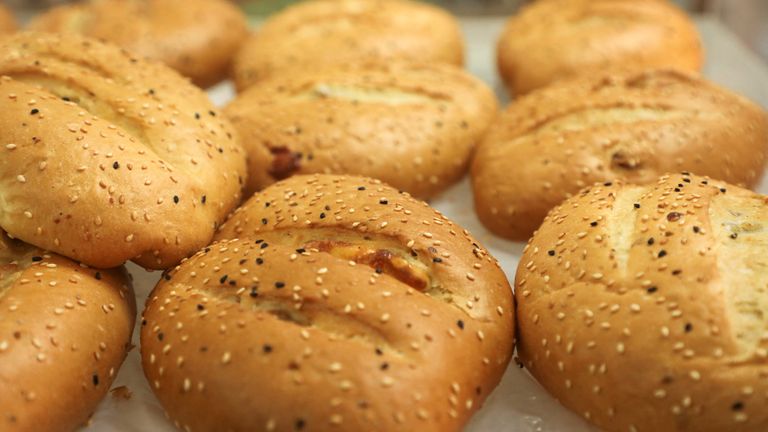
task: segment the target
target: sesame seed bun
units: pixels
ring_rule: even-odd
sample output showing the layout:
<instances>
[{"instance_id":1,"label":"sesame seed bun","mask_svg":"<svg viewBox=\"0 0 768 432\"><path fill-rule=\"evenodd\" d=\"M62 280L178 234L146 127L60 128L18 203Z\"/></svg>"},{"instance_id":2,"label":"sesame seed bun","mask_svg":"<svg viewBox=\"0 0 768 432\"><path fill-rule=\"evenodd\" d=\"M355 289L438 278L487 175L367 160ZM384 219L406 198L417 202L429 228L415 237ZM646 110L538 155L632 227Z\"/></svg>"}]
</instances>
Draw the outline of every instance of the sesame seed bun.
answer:
<instances>
[{"instance_id":1,"label":"sesame seed bun","mask_svg":"<svg viewBox=\"0 0 768 432\"><path fill-rule=\"evenodd\" d=\"M768 429L768 347L766 311L768 307L766 261L768 198L729 184L686 174L664 176L653 184L644 186L610 183L587 188L552 211L524 251L516 278L519 354L524 365L560 402L606 431L689 431L704 432L727 431L758 432Z\"/></svg>"},{"instance_id":2,"label":"sesame seed bun","mask_svg":"<svg viewBox=\"0 0 768 432\"><path fill-rule=\"evenodd\" d=\"M28 27L32 30L60 33L71 33L103 40L121 46L136 55L163 62L183 75L189 77L197 85L205 87L215 84L227 76L232 58L248 33L247 22L243 13L228 0L87 0L72 4L58 6L35 18Z\"/></svg>"},{"instance_id":3,"label":"sesame seed bun","mask_svg":"<svg viewBox=\"0 0 768 432\"><path fill-rule=\"evenodd\" d=\"M421 198L429 198L460 179L466 171L472 150L496 114L497 103L492 91L482 82L455 66L434 64L390 63L386 65L334 66L306 71L293 71L261 81L244 92L224 110L238 132L249 156L249 180L246 190L248 195L292 174L330 173L362 175L379 179Z\"/></svg>"},{"instance_id":4,"label":"sesame seed bun","mask_svg":"<svg viewBox=\"0 0 768 432\"><path fill-rule=\"evenodd\" d=\"M136 311L133 292L125 269L101 270L89 269L70 260L11 239L0 232L0 389L0 431L72 431L84 424L108 390L128 351Z\"/></svg>"},{"instance_id":5,"label":"sesame seed bun","mask_svg":"<svg viewBox=\"0 0 768 432\"><path fill-rule=\"evenodd\" d=\"M509 19L498 42L497 51L499 72L513 94L522 94L547 85L557 80L581 74L590 75L611 67L631 67L639 69L669 67L698 72L703 64L703 50L697 30L688 16L669 1L607 0L548 0L534 2Z\"/></svg>"},{"instance_id":6,"label":"sesame seed bun","mask_svg":"<svg viewBox=\"0 0 768 432\"><path fill-rule=\"evenodd\" d=\"M244 154L227 120L217 113L205 94L165 66L136 59L114 47L78 37L24 33L0 39L0 162L1 199L0 226L14 237L96 267L110 268L131 259L148 268L167 268L210 242L214 229L240 200L240 189L246 173Z\"/></svg>"},{"instance_id":7,"label":"sesame seed bun","mask_svg":"<svg viewBox=\"0 0 768 432\"><path fill-rule=\"evenodd\" d=\"M426 204L372 179L326 175L291 177L262 191L237 210L217 234L217 242L170 271L150 296L144 314L147 323L142 329L142 355L145 374L171 419L181 429L195 431L230 430L459 431L501 379L513 350L513 301L508 283L498 264L472 236Z\"/></svg>"},{"instance_id":8,"label":"sesame seed bun","mask_svg":"<svg viewBox=\"0 0 768 432\"><path fill-rule=\"evenodd\" d=\"M376 61L386 63L392 60L413 60L461 65L463 61L463 40L457 20L447 12L435 6L407 0L311 0L296 4L273 16L252 36L243 45L234 61L234 79L238 89L242 90L258 81L288 69L310 70L318 66L356 63Z\"/></svg>"},{"instance_id":9,"label":"sesame seed bun","mask_svg":"<svg viewBox=\"0 0 768 432\"><path fill-rule=\"evenodd\" d=\"M522 97L507 108L490 128L474 157L471 170L476 210L482 222L497 235L524 241L539 225L550 209L591 183L618 180L639 184L653 183L663 173L685 170L749 187L757 185L764 171L768 149L768 115L757 105L698 76L670 70L653 70L641 72L612 72L560 82Z\"/></svg>"}]
</instances>

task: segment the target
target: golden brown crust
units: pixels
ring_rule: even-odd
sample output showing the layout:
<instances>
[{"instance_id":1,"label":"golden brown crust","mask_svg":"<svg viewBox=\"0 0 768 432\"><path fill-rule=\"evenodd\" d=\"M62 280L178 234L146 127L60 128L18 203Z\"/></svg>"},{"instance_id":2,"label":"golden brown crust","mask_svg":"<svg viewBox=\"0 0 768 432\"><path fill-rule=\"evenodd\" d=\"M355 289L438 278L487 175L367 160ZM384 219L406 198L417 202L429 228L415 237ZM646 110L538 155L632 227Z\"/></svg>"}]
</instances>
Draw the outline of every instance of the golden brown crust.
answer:
<instances>
[{"instance_id":1,"label":"golden brown crust","mask_svg":"<svg viewBox=\"0 0 768 432\"><path fill-rule=\"evenodd\" d=\"M127 49L136 55L163 62L183 75L191 78L194 83L204 87L212 85L225 78L229 71L231 59L248 33L246 18L230 1L221 0L87 0L79 3L56 7L37 17L30 25L31 30L61 33L73 33L110 42Z\"/></svg>"},{"instance_id":2,"label":"golden brown crust","mask_svg":"<svg viewBox=\"0 0 768 432\"><path fill-rule=\"evenodd\" d=\"M258 81L288 69L306 70L323 65L335 65L376 61L386 63L392 60L415 60L423 62L436 62L461 65L463 61L463 42L458 23L455 18L443 10L434 6L408 0L310 0L290 7L269 19L244 45L234 60L234 77L237 88L242 90Z\"/></svg>"},{"instance_id":3,"label":"golden brown crust","mask_svg":"<svg viewBox=\"0 0 768 432\"><path fill-rule=\"evenodd\" d=\"M14 32L18 29L18 26L15 18L12 13L8 8L1 4L0 5L0 34L6 34Z\"/></svg>"},{"instance_id":4,"label":"golden brown crust","mask_svg":"<svg viewBox=\"0 0 768 432\"><path fill-rule=\"evenodd\" d=\"M469 234L430 207L373 179L321 175L291 177L254 196L230 218L217 235L219 241L171 271L150 296L144 316L148 324L142 328L142 353L145 373L172 420L181 428L196 430L240 430L439 431L459 431L497 384L512 353L514 316L510 288L497 263Z\"/></svg>"},{"instance_id":5,"label":"golden brown crust","mask_svg":"<svg viewBox=\"0 0 768 432\"><path fill-rule=\"evenodd\" d=\"M648 186L594 185L552 211L524 251L516 278L519 351L523 364L563 404L607 431L765 431L768 425L768 345L766 321L768 269L768 198L721 182L690 175L669 175Z\"/></svg>"},{"instance_id":6,"label":"golden brown crust","mask_svg":"<svg viewBox=\"0 0 768 432\"><path fill-rule=\"evenodd\" d=\"M96 267L110 268L131 259L148 268L167 268L210 242L214 229L238 202L245 173L244 154L228 122L216 112L205 94L165 66L137 60L110 46L77 37L24 33L0 40L0 99L0 153L0 197L3 204L0 226L15 237Z\"/></svg>"},{"instance_id":7,"label":"golden brown crust","mask_svg":"<svg viewBox=\"0 0 768 432\"><path fill-rule=\"evenodd\" d=\"M663 173L685 170L751 187L756 185L763 173L768 149L768 116L761 108L747 100L694 75L668 70L628 72L581 78L556 84L525 96L509 106L490 129L479 147L472 164L472 176L476 210L483 223L498 235L520 240L528 238L550 209L586 185L617 179L639 184L652 182Z\"/></svg>"},{"instance_id":8,"label":"golden brown crust","mask_svg":"<svg viewBox=\"0 0 768 432\"><path fill-rule=\"evenodd\" d=\"M454 66L433 64L391 63L387 65L339 66L286 73L260 82L243 93L225 109L240 137L249 157L249 180L246 191L248 195L276 181L294 174L330 173L363 175L379 179L421 198L429 198L461 178L466 171L471 152L496 114L497 104L492 91L480 81Z\"/></svg>"},{"instance_id":9,"label":"golden brown crust","mask_svg":"<svg viewBox=\"0 0 768 432\"><path fill-rule=\"evenodd\" d=\"M69 260L10 239L3 234L0 240L0 389L0 431L72 431L85 423L109 388L128 351L136 312L134 297L128 276L124 269L102 270L89 269Z\"/></svg>"},{"instance_id":10,"label":"golden brown crust","mask_svg":"<svg viewBox=\"0 0 768 432\"><path fill-rule=\"evenodd\" d=\"M668 1L604 0L549 0L538 1L527 7L508 21L498 43L497 51L500 74L514 94L522 94L564 78L580 74L586 75L599 73L609 67L631 67L639 69L669 67L699 72L703 62L703 49L696 29L686 14Z\"/></svg>"}]
</instances>

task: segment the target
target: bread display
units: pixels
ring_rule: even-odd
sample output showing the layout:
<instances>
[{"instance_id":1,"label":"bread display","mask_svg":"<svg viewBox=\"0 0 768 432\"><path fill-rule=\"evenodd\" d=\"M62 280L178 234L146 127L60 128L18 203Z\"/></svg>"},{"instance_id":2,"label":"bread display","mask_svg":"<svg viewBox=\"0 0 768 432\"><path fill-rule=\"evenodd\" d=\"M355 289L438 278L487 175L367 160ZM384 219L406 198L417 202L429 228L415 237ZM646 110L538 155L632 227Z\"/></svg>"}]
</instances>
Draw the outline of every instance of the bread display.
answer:
<instances>
[{"instance_id":1,"label":"bread display","mask_svg":"<svg viewBox=\"0 0 768 432\"><path fill-rule=\"evenodd\" d=\"M60 256L43 251L10 238L0 231L0 431L73 431L83 425L107 392L128 350L136 312L133 294L127 274L123 269L105 270L89 269Z\"/></svg>"},{"instance_id":2,"label":"bread display","mask_svg":"<svg viewBox=\"0 0 768 432\"><path fill-rule=\"evenodd\" d=\"M652 183L661 174L685 170L751 187L757 184L764 171L768 146L768 116L760 107L699 77L670 70L654 70L583 77L555 84L526 96L511 104L490 128L474 158L471 170L476 210L481 221L496 234L517 240L525 240L537 227L550 209L591 183L618 180L639 184Z\"/></svg>"},{"instance_id":3,"label":"bread display","mask_svg":"<svg viewBox=\"0 0 768 432\"><path fill-rule=\"evenodd\" d=\"M526 248L515 280L518 318L519 354L522 362L540 382L567 407L606 431L725 431L758 432L768 427L768 337L767 248L768 198L729 184L687 174L674 174L644 186L610 183L587 188L552 211Z\"/></svg>"},{"instance_id":4,"label":"bread display","mask_svg":"<svg viewBox=\"0 0 768 432\"><path fill-rule=\"evenodd\" d=\"M127 49L138 56L161 61L201 86L211 86L227 76L232 58L248 33L247 22L243 13L228 0L85 0L77 3L55 7L34 19L30 26L32 30L62 33L71 33L96 38L116 44Z\"/></svg>"},{"instance_id":5,"label":"bread display","mask_svg":"<svg viewBox=\"0 0 768 432\"><path fill-rule=\"evenodd\" d=\"M459 431L498 383L512 354L514 314L510 288L496 261L467 232L425 204L376 180L356 177L317 175L293 177L276 184L249 199L221 228L214 243L165 275L148 299L141 336L144 372L168 415L178 428L199 431L222 430Z\"/></svg>"},{"instance_id":6,"label":"bread display","mask_svg":"<svg viewBox=\"0 0 768 432\"><path fill-rule=\"evenodd\" d=\"M276 181L296 174L329 173L362 175L377 178L421 198L432 197L462 177L466 171L471 152L496 114L497 104L492 91L482 82L454 66L405 63L391 63L387 65L338 66L286 73L260 82L243 93L224 109L238 133L249 157L249 178L246 190L247 196Z\"/></svg>"},{"instance_id":7,"label":"bread display","mask_svg":"<svg viewBox=\"0 0 768 432\"><path fill-rule=\"evenodd\" d=\"M561 79L581 74L586 75L598 73L607 68L619 66L643 69L669 67L692 71L699 71L704 60L701 43L696 29L688 16L669 1L605 0L549 0L534 2L509 19L498 42L497 51L499 72L513 94L523 94Z\"/></svg>"},{"instance_id":8,"label":"bread display","mask_svg":"<svg viewBox=\"0 0 768 432\"><path fill-rule=\"evenodd\" d=\"M318 66L370 62L377 61L385 64L393 60L417 60L423 62L436 62L460 65L463 61L463 42L458 23L450 14L437 7L424 3L407 0L310 0L295 5L269 18L245 44L235 58L234 75L236 86L241 90L259 81L289 69L310 70Z\"/></svg>"},{"instance_id":9,"label":"bread display","mask_svg":"<svg viewBox=\"0 0 768 432\"><path fill-rule=\"evenodd\" d=\"M0 3L0 34L6 34L11 33L17 30L17 24L12 12Z\"/></svg>"},{"instance_id":10,"label":"bread display","mask_svg":"<svg viewBox=\"0 0 768 432\"><path fill-rule=\"evenodd\" d=\"M96 267L109 268L131 259L148 268L167 268L210 242L216 227L240 200L240 190L246 174L244 154L227 120L217 112L204 93L165 66L133 58L114 47L78 37L24 33L0 39L0 152L0 178L2 182L0 226L14 237Z\"/></svg>"}]
</instances>

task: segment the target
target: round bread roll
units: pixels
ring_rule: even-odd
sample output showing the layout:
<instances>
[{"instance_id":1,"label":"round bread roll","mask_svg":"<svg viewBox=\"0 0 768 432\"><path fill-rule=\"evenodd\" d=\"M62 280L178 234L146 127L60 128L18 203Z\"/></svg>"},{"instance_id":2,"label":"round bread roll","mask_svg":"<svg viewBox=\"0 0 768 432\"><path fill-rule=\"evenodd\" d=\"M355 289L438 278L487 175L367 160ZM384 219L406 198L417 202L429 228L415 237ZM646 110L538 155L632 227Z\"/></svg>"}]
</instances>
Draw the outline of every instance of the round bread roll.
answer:
<instances>
[{"instance_id":1,"label":"round bread roll","mask_svg":"<svg viewBox=\"0 0 768 432\"><path fill-rule=\"evenodd\" d=\"M397 63L377 66L372 65L340 66L287 73L265 80L250 88L225 108L249 156L249 179L246 190L248 195L270 184L294 174L331 173L363 175L379 179L421 198L431 197L461 178L466 171L471 153L497 112L497 102L491 90L479 80L452 65Z\"/></svg>"},{"instance_id":2,"label":"round bread roll","mask_svg":"<svg viewBox=\"0 0 768 432\"><path fill-rule=\"evenodd\" d=\"M217 234L218 241L168 273L148 299L141 343L144 372L169 416L179 428L192 431L244 430L287 431L301 430L376 431L459 431L499 382L514 347L514 310L510 287L498 264L467 232L424 203L372 179L319 175L291 177L268 188L239 208Z\"/></svg>"},{"instance_id":3,"label":"round bread roll","mask_svg":"<svg viewBox=\"0 0 768 432\"><path fill-rule=\"evenodd\" d=\"M111 268L130 258L148 268L168 268L210 242L216 227L240 200L240 190L246 174L244 154L227 120L216 112L204 93L163 65L138 60L111 46L78 37L24 33L0 39L0 153L0 200L3 204L0 226L14 237L96 267Z\"/></svg>"},{"instance_id":4,"label":"round bread roll","mask_svg":"<svg viewBox=\"0 0 768 432\"><path fill-rule=\"evenodd\" d=\"M666 1L608 0L549 0L536 2L526 7L507 22L497 46L498 65L501 76L514 94L522 94L564 78L580 74L587 75L598 73L608 67L630 67L641 69L668 67L693 71L700 71L703 61L703 51L696 28L683 11Z\"/></svg>"},{"instance_id":5,"label":"round bread roll","mask_svg":"<svg viewBox=\"0 0 768 432\"><path fill-rule=\"evenodd\" d=\"M74 33L111 42L127 49L134 54L163 62L200 86L211 86L227 76L233 56L248 33L247 21L243 13L228 0L86 0L78 3L55 7L34 19L30 25L31 30L61 33Z\"/></svg>"},{"instance_id":6,"label":"round bread roll","mask_svg":"<svg viewBox=\"0 0 768 432\"><path fill-rule=\"evenodd\" d=\"M768 430L768 317L768 272L768 197L706 178L686 174L664 176L655 184L640 186L607 183L590 187L552 211L524 251L516 278L516 292L520 359L540 383L568 407L606 431L636 431L756 432Z\"/></svg>"},{"instance_id":7,"label":"round bread roll","mask_svg":"<svg viewBox=\"0 0 768 432\"><path fill-rule=\"evenodd\" d=\"M15 19L13 15L10 10L6 7L0 3L0 34L5 34L15 32L17 29L17 24Z\"/></svg>"},{"instance_id":8,"label":"round bread roll","mask_svg":"<svg viewBox=\"0 0 768 432\"><path fill-rule=\"evenodd\" d=\"M310 0L292 6L272 17L244 44L234 60L234 77L237 88L242 90L258 81L289 69L309 70L321 65L335 65L377 61L385 64L392 60L417 60L423 62L437 62L458 65L463 64L463 41L457 20L447 12L435 6L407 0Z\"/></svg>"},{"instance_id":9,"label":"round bread roll","mask_svg":"<svg viewBox=\"0 0 768 432\"><path fill-rule=\"evenodd\" d=\"M768 116L760 107L699 77L669 70L658 70L585 77L556 84L515 101L492 125L475 155L471 169L476 209L482 222L495 233L512 239L525 240L538 226L548 211L586 185L618 179L639 184L654 182L660 174L685 170L751 187L757 184L764 170L768 148Z\"/></svg>"},{"instance_id":10,"label":"round bread roll","mask_svg":"<svg viewBox=\"0 0 768 432\"><path fill-rule=\"evenodd\" d=\"M89 269L72 261L9 238L0 231L0 390L0 431L73 431L84 424L107 392L128 351L136 312L135 302L128 275L123 268L103 271Z\"/></svg>"}]
</instances>

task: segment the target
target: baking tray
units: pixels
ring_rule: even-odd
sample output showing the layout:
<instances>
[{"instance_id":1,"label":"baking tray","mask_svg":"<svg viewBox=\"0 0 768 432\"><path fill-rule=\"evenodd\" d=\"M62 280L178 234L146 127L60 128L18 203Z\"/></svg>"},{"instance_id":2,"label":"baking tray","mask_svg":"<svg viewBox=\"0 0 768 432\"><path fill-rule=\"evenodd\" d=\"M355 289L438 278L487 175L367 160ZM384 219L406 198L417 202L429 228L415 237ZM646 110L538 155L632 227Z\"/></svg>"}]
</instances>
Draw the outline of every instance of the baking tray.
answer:
<instances>
[{"instance_id":1,"label":"baking tray","mask_svg":"<svg viewBox=\"0 0 768 432\"><path fill-rule=\"evenodd\" d=\"M595 430L584 421L561 406L550 396L523 370L512 363L499 386L468 425L466 432L582 432ZM132 394L127 400L120 391L106 397L99 407L86 430L98 432L123 432L174 431L172 424L166 420L162 409L150 389L141 370L137 330L134 335L135 348L131 351L116 380L113 387L125 386ZM708 60L703 73L716 82L748 97L764 107L768 107L768 68L713 17L696 17L696 23L703 37ZM479 222L473 211L469 181L465 179L433 201L432 205L474 234L500 262L508 277L512 282L524 244L506 241L490 234ZM508 100L495 69L495 43L505 21L500 18L462 18L462 25L467 42L467 66L469 70L492 86L504 104ZM146 298L160 276L159 272L150 273L130 263L129 270L133 274L138 307L142 308ZM235 95L231 84L225 83L210 90L209 94L216 104L223 105ZM768 194L768 182L764 181L759 190Z\"/></svg>"}]
</instances>

